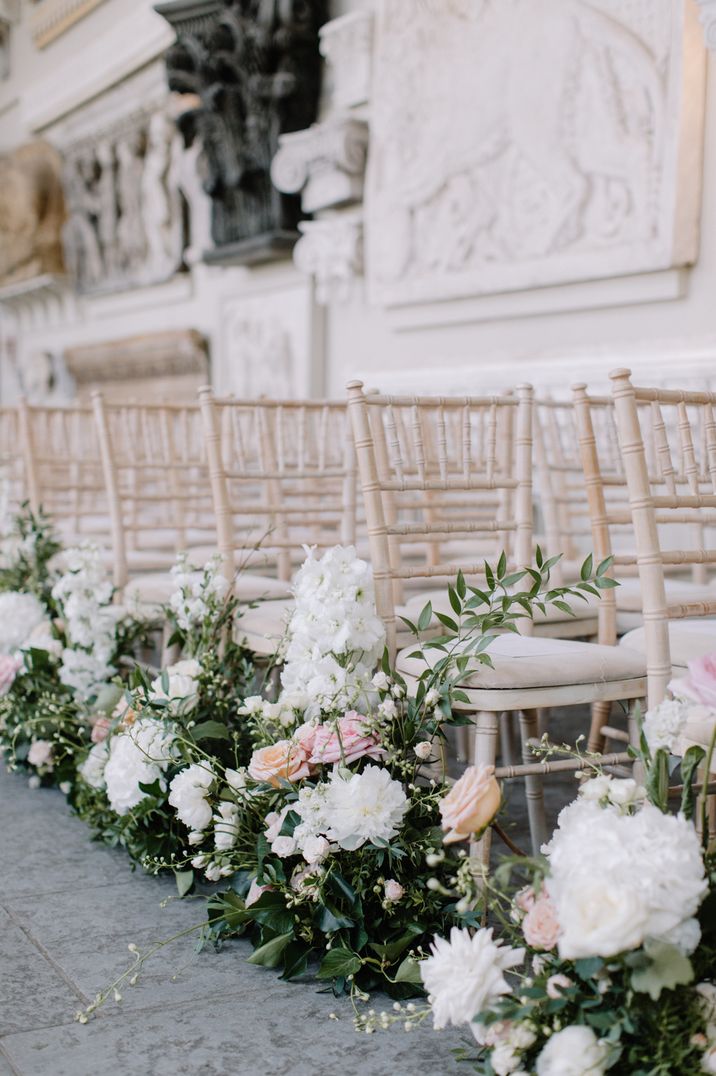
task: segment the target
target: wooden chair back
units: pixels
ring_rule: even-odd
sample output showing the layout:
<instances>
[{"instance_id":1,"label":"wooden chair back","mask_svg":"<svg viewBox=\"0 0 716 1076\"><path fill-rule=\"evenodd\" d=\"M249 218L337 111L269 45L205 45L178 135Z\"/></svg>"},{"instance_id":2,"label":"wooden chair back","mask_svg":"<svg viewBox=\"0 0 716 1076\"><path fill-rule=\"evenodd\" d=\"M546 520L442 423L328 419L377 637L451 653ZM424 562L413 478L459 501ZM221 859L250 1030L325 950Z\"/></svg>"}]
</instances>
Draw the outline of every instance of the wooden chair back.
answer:
<instances>
[{"instance_id":1,"label":"wooden chair back","mask_svg":"<svg viewBox=\"0 0 716 1076\"><path fill-rule=\"evenodd\" d=\"M100 392L93 392L92 400L101 460L110 508L115 585L121 589L133 572L168 569L179 553L197 548L196 560L206 559L215 547L215 530L201 416L197 405L159 403L107 403Z\"/></svg>"},{"instance_id":2,"label":"wooden chair back","mask_svg":"<svg viewBox=\"0 0 716 1076\"><path fill-rule=\"evenodd\" d=\"M482 576L484 556L488 559L504 549L513 566L532 562L532 388L524 384L513 394L483 397L404 397L365 393L359 380L348 384L348 397L361 484L363 490L378 612L385 622L389 649L393 654L396 646L396 605L401 602L405 585L454 581L460 569L467 576Z\"/></svg>"},{"instance_id":3,"label":"wooden chair back","mask_svg":"<svg viewBox=\"0 0 716 1076\"><path fill-rule=\"evenodd\" d=\"M24 502L29 500L29 492L27 487L25 462L20 427L20 413L17 407L0 407L0 520L4 520L16 513Z\"/></svg>"},{"instance_id":4,"label":"wooden chair back","mask_svg":"<svg viewBox=\"0 0 716 1076\"><path fill-rule=\"evenodd\" d=\"M355 544L357 537L356 465L346 406L343 402L320 400L218 399L207 386L200 393L219 549L228 578L241 566L268 568L282 580L289 580L297 563L303 559L303 545L326 548L336 544Z\"/></svg>"}]
</instances>

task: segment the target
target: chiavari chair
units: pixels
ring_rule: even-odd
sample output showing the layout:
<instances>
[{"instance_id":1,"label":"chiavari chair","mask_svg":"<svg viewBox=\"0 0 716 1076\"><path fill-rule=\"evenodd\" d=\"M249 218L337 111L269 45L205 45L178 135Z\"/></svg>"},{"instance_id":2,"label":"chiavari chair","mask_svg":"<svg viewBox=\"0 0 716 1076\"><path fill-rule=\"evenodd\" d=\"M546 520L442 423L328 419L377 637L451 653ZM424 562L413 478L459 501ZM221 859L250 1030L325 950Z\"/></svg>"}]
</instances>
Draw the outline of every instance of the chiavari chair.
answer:
<instances>
[{"instance_id":1,"label":"chiavari chair","mask_svg":"<svg viewBox=\"0 0 716 1076\"><path fill-rule=\"evenodd\" d=\"M5 520L17 512L22 504L29 499L26 477L26 467L23 451L23 444L20 431L20 413L17 407L0 407L0 520Z\"/></svg>"},{"instance_id":2,"label":"chiavari chair","mask_svg":"<svg viewBox=\"0 0 716 1076\"><path fill-rule=\"evenodd\" d=\"M532 387L520 386L514 395L452 398L366 395L357 381L347 386L359 471L364 496L378 611L385 623L389 650L398 671L411 682L418 678L431 660L430 652L414 657L415 644L404 646L397 624L400 589L406 582L453 583L459 570L477 580L483 571L481 555L471 564L443 561L418 563L400 554L404 539L430 545L445 538L470 543L489 535L506 552L513 569L533 562L532 486ZM631 700L643 697L645 690L645 665L642 656L621 648L531 635L532 622L524 620L521 634L497 635L488 651L494 665L469 670L460 686L470 701L459 705L471 714L474 728L472 757L476 763L496 764L499 715L504 712L520 712L524 765L497 768L500 777L524 776L533 843L536 850L547 837L541 779L555 768L579 768L576 762L534 763L530 745L538 731L537 710L604 700ZM475 455L473 429L498 429L503 422L510 442L509 452L493 452L500 438L487 438L487 452ZM427 428L437 449L437 466L430 466L425 448ZM486 519L473 509L484 496L491 507ZM477 853L485 863L489 856L489 836L484 838ZM408 519L402 508L408 498L412 511ZM416 466L405 469L404 460L413 458ZM625 761L624 753L613 758Z\"/></svg>"}]
</instances>

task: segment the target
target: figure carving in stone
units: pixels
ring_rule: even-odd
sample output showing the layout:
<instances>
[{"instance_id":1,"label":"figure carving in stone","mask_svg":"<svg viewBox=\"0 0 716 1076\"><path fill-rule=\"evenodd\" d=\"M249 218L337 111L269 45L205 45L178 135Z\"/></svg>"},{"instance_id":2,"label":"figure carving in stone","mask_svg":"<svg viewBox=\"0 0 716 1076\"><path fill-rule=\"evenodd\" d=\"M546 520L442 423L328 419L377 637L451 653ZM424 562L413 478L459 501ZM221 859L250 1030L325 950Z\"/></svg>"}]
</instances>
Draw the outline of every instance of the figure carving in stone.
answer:
<instances>
[{"instance_id":1,"label":"figure carving in stone","mask_svg":"<svg viewBox=\"0 0 716 1076\"><path fill-rule=\"evenodd\" d=\"M44 274L62 273L64 269L61 242L61 231L66 216L61 180L61 161L56 151L45 143L37 141L20 147L7 155L0 157L0 284L14 283Z\"/></svg>"},{"instance_id":2,"label":"figure carving in stone","mask_svg":"<svg viewBox=\"0 0 716 1076\"><path fill-rule=\"evenodd\" d=\"M82 291L102 282L105 272L100 239L100 222L102 218L102 195L98 186L99 169L91 148L83 147L66 160L65 171L65 189L68 217L63 233L64 250L68 270Z\"/></svg>"},{"instance_id":3,"label":"figure carving in stone","mask_svg":"<svg viewBox=\"0 0 716 1076\"><path fill-rule=\"evenodd\" d=\"M317 107L320 71L317 34L325 13L325 0L221 0L209 20L182 22L183 1L160 4L157 9L178 29L178 39L166 55L169 87L181 95L193 95L194 105L179 116L178 123L188 147L198 138L204 148L207 170L205 187L212 200L212 235L217 246L263 237L294 235L300 212L299 199L279 194L271 184L269 169L282 132L305 128L314 120Z\"/></svg>"},{"instance_id":4,"label":"figure carving in stone","mask_svg":"<svg viewBox=\"0 0 716 1076\"><path fill-rule=\"evenodd\" d=\"M117 226L117 238L120 264L125 273L137 272L145 258L147 243L144 227L142 197L142 183L144 167L144 131L133 130L119 140L116 147L117 163L117 198L119 214Z\"/></svg>"},{"instance_id":5,"label":"figure carving in stone","mask_svg":"<svg viewBox=\"0 0 716 1076\"><path fill-rule=\"evenodd\" d=\"M174 126L168 116L162 112L157 112L150 118L147 135L147 144L141 180L141 208L147 247L147 275L154 280L169 274L176 265L177 253L181 253L182 231L182 212L171 142L176 134Z\"/></svg>"},{"instance_id":6,"label":"figure carving in stone","mask_svg":"<svg viewBox=\"0 0 716 1076\"><path fill-rule=\"evenodd\" d=\"M418 7L410 0L383 2L377 48L368 205L369 272L374 283L395 284L394 296L466 294L595 275L613 275L617 255L624 269L654 267L654 258L669 259L664 245L671 240L671 223L663 217L674 204L673 158L677 150L681 79L682 7L657 0L504 0L499 3L425 0ZM449 66L439 60L449 54Z\"/></svg>"}]
</instances>

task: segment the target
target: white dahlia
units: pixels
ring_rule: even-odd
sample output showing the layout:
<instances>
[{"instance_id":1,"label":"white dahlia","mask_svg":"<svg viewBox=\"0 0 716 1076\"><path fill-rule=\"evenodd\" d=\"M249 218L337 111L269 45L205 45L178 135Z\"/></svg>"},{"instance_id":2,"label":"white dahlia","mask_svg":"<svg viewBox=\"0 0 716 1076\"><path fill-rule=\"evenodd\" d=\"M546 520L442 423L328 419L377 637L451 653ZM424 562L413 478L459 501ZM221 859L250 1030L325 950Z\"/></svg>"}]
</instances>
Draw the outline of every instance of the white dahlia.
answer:
<instances>
[{"instance_id":1,"label":"white dahlia","mask_svg":"<svg viewBox=\"0 0 716 1076\"><path fill-rule=\"evenodd\" d=\"M325 797L325 817L330 823L325 835L346 850L355 850L366 842L378 839L389 841L397 832L408 809L409 803L401 784L392 778L388 770L379 766L369 765L359 774L344 775L339 769L334 770Z\"/></svg>"}]
</instances>

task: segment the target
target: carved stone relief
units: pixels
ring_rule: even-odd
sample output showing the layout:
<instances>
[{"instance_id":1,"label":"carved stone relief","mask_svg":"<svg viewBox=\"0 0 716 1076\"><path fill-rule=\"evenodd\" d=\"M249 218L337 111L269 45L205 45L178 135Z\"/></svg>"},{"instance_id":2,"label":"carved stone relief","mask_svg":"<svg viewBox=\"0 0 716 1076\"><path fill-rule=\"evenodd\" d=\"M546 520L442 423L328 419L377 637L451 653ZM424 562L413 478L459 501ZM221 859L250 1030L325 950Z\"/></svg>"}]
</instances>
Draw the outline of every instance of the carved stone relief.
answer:
<instances>
[{"instance_id":1,"label":"carved stone relief","mask_svg":"<svg viewBox=\"0 0 716 1076\"><path fill-rule=\"evenodd\" d=\"M281 133L306 128L316 117L320 77L318 30L324 19L325 0L171 0L156 7L177 31L177 41L165 55L169 85L174 92L193 97L193 105L178 117L179 126L189 147L198 139L204 148L207 167L205 188L212 201L212 234L217 247L206 260L249 263L287 254L296 238L296 226L301 215L299 198L279 193L271 183L270 167Z\"/></svg>"},{"instance_id":2,"label":"carved stone relief","mask_svg":"<svg viewBox=\"0 0 716 1076\"><path fill-rule=\"evenodd\" d=\"M364 10L351 12L327 23L320 29L320 50L326 61L329 71L329 109L334 110L352 108L365 103L369 99L372 62L373 30L373 12Z\"/></svg>"},{"instance_id":3,"label":"carved stone relief","mask_svg":"<svg viewBox=\"0 0 716 1076\"><path fill-rule=\"evenodd\" d=\"M78 399L86 399L94 388L100 387L109 399L170 399L176 401L195 402L197 389L208 379L208 352L206 339L197 330L187 329L142 334L126 338L67 348L63 354L67 369L75 381Z\"/></svg>"},{"instance_id":4,"label":"carved stone relief","mask_svg":"<svg viewBox=\"0 0 716 1076\"><path fill-rule=\"evenodd\" d=\"M294 263L299 270L314 278L316 289L316 298L319 303L326 304L332 301L341 302L346 301L350 295L356 280L363 272L363 237L362 214L352 215L344 214L315 221L301 222L299 226L302 236L294 250Z\"/></svg>"},{"instance_id":5,"label":"carved stone relief","mask_svg":"<svg viewBox=\"0 0 716 1076\"><path fill-rule=\"evenodd\" d=\"M313 338L314 326L314 310L310 283L304 282L296 285L232 298L222 308L221 330L223 353L221 364L226 383L221 389L239 396L253 398L263 395L275 397L297 397L313 395L320 386L316 384L317 371L312 366L318 359L316 343Z\"/></svg>"},{"instance_id":6,"label":"carved stone relief","mask_svg":"<svg viewBox=\"0 0 716 1076\"><path fill-rule=\"evenodd\" d=\"M65 210L61 180L61 160L55 149L43 142L39 141L27 144L0 158L0 286L9 285L48 274L61 274L64 270L61 240L61 232L65 218Z\"/></svg>"},{"instance_id":7,"label":"carved stone relief","mask_svg":"<svg viewBox=\"0 0 716 1076\"><path fill-rule=\"evenodd\" d=\"M382 0L377 26L366 215L367 268L372 299L387 304L454 298L661 269L693 262L697 253L703 111L704 54L691 4L656 0L423 0Z\"/></svg>"},{"instance_id":8,"label":"carved stone relief","mask_svg":"<svg viewBox=\"0 0 716 1076\"><path fill-rule=\"evenodd\" d=\"M279 149L271 164L271 177L278 190L290 193L301 193L301 208L307 213L354 203L362 199L368 140L368 126L366 122L350 116L339 116L311 126L306 130L282 135L279 141Z\"/></svg>"},{"instance_id":9,"label":"carved stone relief","mask_svg":"<svg viewBox=\"0 0 716 1076\"><path fill-rule=\"evenodd\" d=\"M19 0L0 0L0 82L10 75L10 44L11 28L14 23L18 21L20 13Z\"/></svg>"},{"instance_id":10,"label":"carved stone relief","mask_svg":"<svg viewBox=\"0 0 716 1076\"><path fill-rule=\"evenodd\" d=\"M101 4L104 0L35 0L29 18L31 32L33 41L37 48L44 48L64 33L75 23Z\"/></svg>"}]
</instances>

